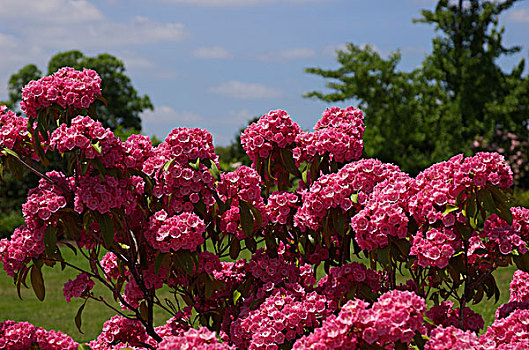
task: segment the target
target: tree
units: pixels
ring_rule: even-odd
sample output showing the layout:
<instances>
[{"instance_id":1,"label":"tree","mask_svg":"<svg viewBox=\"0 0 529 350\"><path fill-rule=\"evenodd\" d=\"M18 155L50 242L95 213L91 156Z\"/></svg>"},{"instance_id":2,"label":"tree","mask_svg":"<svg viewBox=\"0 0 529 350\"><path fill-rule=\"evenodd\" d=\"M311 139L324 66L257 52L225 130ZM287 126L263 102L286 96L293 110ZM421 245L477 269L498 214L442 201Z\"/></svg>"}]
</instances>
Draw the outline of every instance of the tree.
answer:
<instances>
[{"instance_id":1,"label":"tree","mask_svg":"<svg viewBox=\"0 0 529 350\"><path fill-rule=\"evenodd\" d=\"M397 68L401 55L397 52L384 59L368 45L364 49L350 43L345 50L337 52L338 69L307 68L306 72L331 80L325 85L332 90L329 94L316 91L308 92L305 96L333 102L355 99L366 113L366 150L368 154L384 161L394 162L410 173L416 173L424 167L458 153L470 153L471 141L480 136L489 140L498 129L508 130L527 140L529 96L529 77L523 75L525 64L523 58L510 74L505 72L498 65L498 58L520 51L519 47L506 48L502 43L504 28L498 26L498 18L501 13L512 7L517 0L510 0L502 2L475 0L453 2L446 0L440 0L434 11L424 10L418 22L433 24L439 35L433 39L433 52L424 59L422 65L410 72L400 72Z\"/></svg>"},{"instance_id":2,"label":"tree","mask_svg":"<svg viewBox=\"0 0 529 350\"><path fill-rule=\"evenodd\" d=\"M132 84L131 79L127 76L124 63L113 55L107 54L100 54L94 57L85 56L82 52L75 50L55 54L48 63L48 76L62 67L68 66L76 69L89 68L98 72L102 80L102 90L108 101L108 107L99 102L96 107L99 119L105 127L115 130L120 126L125 130L130 129L141 130L141 121L140 114L147 109L154 109L148 95L140 96ZM9 79L9 101L5 104L12 109L20 100L22 88L31 80L39 79L43 75L33 63L22 68Z\"/></svg>"}]
</instances>

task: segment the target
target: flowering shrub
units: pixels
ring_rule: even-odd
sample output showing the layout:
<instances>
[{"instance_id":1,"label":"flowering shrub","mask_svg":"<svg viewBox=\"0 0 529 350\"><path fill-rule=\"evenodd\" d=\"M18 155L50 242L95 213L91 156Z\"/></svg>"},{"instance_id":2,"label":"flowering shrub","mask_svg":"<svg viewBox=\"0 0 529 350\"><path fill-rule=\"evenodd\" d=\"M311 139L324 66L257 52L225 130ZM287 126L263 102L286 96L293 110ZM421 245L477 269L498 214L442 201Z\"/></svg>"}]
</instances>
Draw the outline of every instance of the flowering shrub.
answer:
<instances>
[{"instance_id":1,"label":"flowering shrub","mask_svg":"<svg viewBox=\"0 0 529 350\"><path fill-rule=\"evenodd\" d=\"M402 172L397 166L362 157L364 125L362 112L352 107L326 109L311 133L304 133L284 110L270 111L241 134L243 146L254 164L221 174L211 134L201 129L176 128L155 148L147 136L133 135L123 142L96 120L93 103L100 99L100 79L94 71L64 68L53 75L31 83L23 91L24 118L0 106L0 163L19 177L29 170L40 177L39 185L30 191L23 206L25 224L14 231L11 239L0 239L0 261L18 289L30 284L39 300L46 298L42 269L59 265L77 270L77 277L65 283L63 293L67 301L76 298L84 300L74 321L80 329L82 312L88 300L104 303L118 313L104 324L101 334L82 348L103 349L307 349L394 349L409 348L514 349L529 346L529 251L529 209L510 207L509 190L513 183L513 172L501 154L481 152L471 157L459 155L430 167L414 178ZM0 322L0 349L70 349L78 346L71 338L57 331L47 331L24 322ZM470 310L468 303L500 297L493 271L508 264L517 264L509 302L498 309L493 325L478 337L484 325L482 316ZM68 245L89 262L81 268L64 259L61 252ZM172 316L163 326L154 327L154 309L160 308ZM65 158L65 169L49 169L48 155ZM99 295L95 283L109 289L111 298ZM158 298L162 287L175 298Z\"/></svg>"}]
</instances>

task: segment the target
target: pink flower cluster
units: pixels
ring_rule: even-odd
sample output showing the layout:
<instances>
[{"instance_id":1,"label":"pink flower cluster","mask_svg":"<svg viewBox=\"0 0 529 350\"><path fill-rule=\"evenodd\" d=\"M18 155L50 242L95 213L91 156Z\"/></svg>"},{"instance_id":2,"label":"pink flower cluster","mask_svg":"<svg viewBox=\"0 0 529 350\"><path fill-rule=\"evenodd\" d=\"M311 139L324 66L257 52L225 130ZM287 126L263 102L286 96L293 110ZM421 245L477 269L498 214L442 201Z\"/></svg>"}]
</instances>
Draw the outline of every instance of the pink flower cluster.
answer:
<instances>
[{"instance_id":1,"label":"pink flower cluster","mask_svg":"<svg viewBox=\"0 0 529 350\"><path fill-rule=\"evenodd\" d=\"M482 334L480 341L486 350L499 349L526 349L529 345L529 310L516 310L507 317L500 319L496 319L483 336Z\"/></svg>"},{"instance_id":2,"label":"pink flower cluster","mask_svg":"<svg viewBox=\"0 0 529 350\"><path fill-rule=\"evenodd\" d=\"M218 157L214 152L211 134L205 130L200 129L176 128L167 136L166 140L159 145L153 150L154 154L143 163L143 172L149 176L154 175L157 180L153 193L159 198L165 195L167 200L171 200L166 204L169 215L193 211L194 205L201 200L207 208L214 203L213 191L215 186L215 180L208 170L209 164L214 163L218 166ZM191 165L196 163L196 167Z\"/></svg>"},{"instance_id":3,"label":"pink flower cluster","mask_svg":"<svg viewBox=\"0 0 529 350\"><path fill-rule=\"evenodd\" d=\"M76 185L74 203L74 210L80 214L86 209L98 212L102 214L107 214L113 209L123 208L127 214L131 213L137 204L136 195L141 195L143 191L143 180L139 177L125 178L119 179L109 175L102 176L98 175L86 175L80 178Z\"/></svg>"},{"instance_id":4,"label":"pink flower cluster","mask_svg":"<svg viewBox=\"0 0 529 350\"><path fill-rule=\"evenodd\" d=\"M20 268L32 258L38 258L44 251L44 245L43 243L44 229L30 230L24 226L20 226L14 230L10 240L4 238L0 240L0 260L3 264L3 268L9 276L14 277L16 271L20 271Z\"/></svg>"},{"instance_id":5,"label":"pink flower cluster","mask_svg":"<svg viewBox=\"0 0 529 350\"><path fill-rule=\"evenodd\" d=\"M399 341L403 343L410 343L416 331L418 331L422 334L425 332L423 324L423 314L426 310L426 301L412 292L393 290L382 295L373 305L365 319L363 319L364 327L362 334L362 338L369 344L378 343L383 344L391 342Z\"/></svg>"},{"instance_id":6,"label":"pink flower cluster","mask_svg":"<svg viewBox=\"0 0 529 350\"><path fill-rule=\"evenodd\" d=\"M359 334L355 333L355 329L357 330L363 328L362 320L369 304L359 299L354 299L348 301L341 309L338 316L332 315L326 318L321 327L315 329L313 333L300 338L293 344L293 350L303 350L307 349L322 350L357 349Z\"/></svg>"},{"instance_id":7,"label":"pink flower cluster","mask_svg":"<svg viewBox=\"0 0 529 350\"><path fill-rule=\"evenodd\" d=\"M443 214L447 204L454 205L457 197L461 192L473 186L483 187L489 185L508 187L512 186L512 171L501 155L494 153L479 153L472 157L464 158L463 155L454 156L447 161L435 164L422 172L416 177L414 184L414 194L410 199L409 207L411 213L419 224L427 222L432 225L438 221L442 222L445 226L450 227L455 221L450 213L446 218Z\"/></svg>"},{"instance_id":8,"label":"pink flower cluster","mask_svg":"<svg viewBox=\"0 0 529 350\"><path fill-rule=\"evenodd\" d=\"M107 277L107 279L111 279L116 280L122 275L119 268L118 263L118 259L116 255L111 252L107 252L103 257L100 262L102 268ZM128 270L124 270L123 272L125 276L131 275Z\"/></svg>"},{"instance_id":9,"label":"pink flower cluster","mask_svg":"<svg viewBox=\"0 0 529 350\"><path fill-rule=\"evenodd\" d=\"M480 232L480 237L486 241L485 246L494 252L493 254L499 250L500 254L506 255L512 252L513 249L517 249L518 253L523 254L527 252L526 244L518 234L514 230L514 228L505 221L495 214L491 214L485 222L483 231ZM494 247L496 249L490 249Z\"/></svg>"},{"instance_id":10,"label":"pink flower cluster","mask_svg":"<svg viewBox=\"0 0 529 350\"><path fill-rule=\"evenodd\" d=\"M180 334L182 335L165 337L162 342L158 344L157 349L160 350L185 350L189 349L206 350L225 350L234 349L234 348L225 343L219 343L214 332L211 331L204 327L200 327L199 329L192 328Z\"/></svg>"},{"instance_id":11,"label":"pink flower cluster","mask_svg":"<svg viewBox=\"0 0 529 350\"><path fill-rule=\"evenodd\" d=\"M147 344L152 346L156 346L156 342L148 335L140 321L128 319L122 316L116 315L104 323L101 334L97 338L88 343L88 346L93 350L117 350L125 348L138 347L143 349L143 344Z\"/></svg>"},{"instance_id":12,"label":"pink flower cluster","mask_svg":"<svg viewBox=\"0 0 529 350\"><path fill-rule=\"evenodd\" d=\"M195 251L199 245L203 244L204 240L202 235L205 231L205 223L196 214L185 212L178 215L169 216L166 211L162 209L154 214L149 221L149 226L145 233L145 238L150 245L155 249L159 249L163 253L171 251L175 252L182 249L191 251Z\"/></svg>"},{"instance_id":13,"label":"pink flower cluster","mask_svg":"<svg viewBox=\"0 0 529 350\"><path fill-rule=\"evenodd\" d=\"M39 108L43 107L47 107L55 103L59 105L64 109L70 106L78 109L83 108L87 108L94 102L97 95L101 95L101 79L97 73L93 70L84 68L83 71L78 71L70 67L63 67L53 74L42 78L36 81L30 81L22 90L21 110L29 117L36 118Z\"/></svg>"},{"instance_id":14,"label":"pink flower cluster","mask_svg":"<svg viewBox=\"0 0 529 350\"><path fill-rule=\"evenodd\" d=\"M53 184L44 179L40 179L38 187L30 190L26 201L22 206L22 211L29 229L34 229L38 227L46 226L50 219L56 212L65 207L67 203L65 191L69 190L69 187L63 175L63 174L54 171L46 173L47 177L56 182Z\"/></svg>"},{"instance_id":15,"label":"pink flower cluster","mask_svg":"<svg viewBox=\"0 0 529 350\"><path fill-rule=\"evenodd\" d=\"M426 303L423 299L411 292L405 291L392 290L383 294L369 309L367 303L357 299L349 300L342 308L337 317L331 316L324 322L321 328L316 329L313 333L298 340L294 345L294 349L337 349L351 344L353 348L368 348L366 344L374 344L381 347L398 342L409 344L416 332L424 334L425 330L423 324L423 314L426 309Z\"/></svg>"},{"instance_id":16,"label":"pink flower cluster","mask_svg":"<svg viewBox=\"0 0 529 350\"><path fill-rule=\"evenodd\" d=\"M524 207L512 207L511 212L513 217L513 221L512 228L515 234L521 237L525 242L529 241L529 209Z\"/></svg>"},{"instance_id":17,"label":"pink flower cluster","mask_svg":"<svg viewBox=\"0 0 529 350\"><path fill-rule=\"evenodd\" d=\"M348 162L359 159L361 155L363 147L363 138L364 128L362 111L353 107L349 107L345 109L341 109L337 107L332 107L325 110L321 118L314 127L315 132L305 133L300 133L296 140L297 145L293 152L295 160L299 164L304 161L311 161L317 156L328 155L330 159L340 163Z\"/></svg>"},{"instance_id":18,"label":"pink flower cluster","mask_svg":"<svg viewBox=\"0 0 529 350\"><path fill-rule=\"evenodd\" d=\"M59 331L52 330L48 331L40 327L36 327L28 322L17 322L8 320L6 321L0 322L0 349L13 350L23 350L37 347L42 350L77 350L79 345L69 336Z\"/></svg>"},{"instance_id":19,"label":"pink flower cluster","mask_svg":"<svg viewBox=\"0 0 529 350\"><path fill-rule=\"evenodd\" d=\"M154 151L153 147L152 142L149 137L143 135L137 134L133 134L123 143L124 159L124 163L127 168L132 169L141 170L143 169L143 165L148 158L154 155Z\"/></svg>"},{"instance_id":20,"label":"pink flower cluster","mask_svg":"<svg viewBox=\"0 0 529 350\"><path fill-rule=\"evenodd\" d=\"M323 295L329 300L339 303L343 301L349 291L356 289L357 291L356 296L361 297L361 288L358 288L359 285L363 285L367 286L369 291L380 291L381 278L376 271L366 268L366 266L362 264L353 262L345 265L330 268L329 273L318 281L318 286L316 290L319 293Z\"/></svg>"},{"instance_id":21,"label":"pink flower cluster","mask_svg":"<svg viewBox=\"0 0 529 350\"><path fill-rule=\"evenodd\" d=\"M229 209L221 215L221 230L227 233L235 234L238 239L242 239L246 236L240 227L240 200L244 200L256 208L260 212L262 220L261 226L264 227L267 223L267 211L261 193L261 186L262 180L258 173L253 169L245 166L241 166L233 172L221 174L221 180L217 185L217 190L224 200L232 199ZM259 229L257 219L254 223L254 229Z\"/></svg>"},{"instance_id":22,"label":"pink flower cluster","mask_svg":"<svg viewBox=\"0 0 529 350\"><path fill-rule=\"evenodd\" d=\"M87 116L78 116L73 118L69 127L65 124L61 124L57 129L53 131L50 140L51 149L55 148L61 153L65 153L69 151L80 150L81 156L87 159L99 159L104 166L108 168L111 167L122 166L123 148L121 140L113 134L110 129L105 129L99 121L96 121ZM95 148L100 147L100 152Z\"/></svg>"},{"instance_id":23,"label":"pink flower cluster","mask_svg":"<svg viewBox=\"0 0 529 350\"><path fill-rule=\"evenodd\" d=\"M300 227L303 232L308 228L313 230L317 230L321 229L321 222L331 208L339 208L344 214L352 208L354 203L351 198L354 195L359 206L364 205L369 196L376 184L396 173L401 173L397 166L386 164L374 159L363 159L346 165L336 173L322 176L311 186L308 192L302 193L303 204L294 217L294 225Z\"/></svg>"},{"instance_id":24,"label":"pink flower cluster","mask_svg":"<svg viewBox=\"0 0 529 350\"><path fill-rule=\"evenodd\" d=\"M6 105L0 105L0 146L15 151L20 157L33 157L34 152L31 146L29 146L32 142L31 136L28 130L28 123L29 121L27 117L17 116L14 112L7 110Z\"/></svg>"},{"instance_id":25,"label":"pink flower cluster","mask_svg":"<svg viewBox=\"0 0 529 350\"><path fill-rule=\"evenodd\" d=\"M77 298L81 297L84 293L88 292L95 286L95 282L91 280L90 276L84 272L76 276L74 280L69 279L64 285L63 294L67 302L71 302L71 298Z\"/></svg>"},{"instance_id":26,"label":"pink flower cluster","mask_svg":"<svg viewBox=\"0 0 529 350\"><path fill-rule=\"evenodd\" d=\"M268 199L267 208L268 218L270 222L282 225L288 224L292 224L293 217L299 206L299 197L295 193L284 192L275 192L270 195Z\"/></svg>"},{"instance_id":27,"label":"pink flower cluster","mask_svg":"<svg viewBox=\"0 0 529 350\"><path fill-rule=\"evenodd\" d=\"M261 248L252 255L252 259L248 262L247 267L248 272L256 278L266 284L271 282L272 287L284 281L291 283L297 282L298 277L300 273L299 269L293 264L287 261L280 255L276 258L270 258Z\"/></svg>"},{"instance_id":28,"label":"pink flower cluster","mask_svg":"<svg viewBox=\"0 0 529 350\"><path fill-rule=\"evenodd\" d=\"M425 316L434 322L435 325L446 327L452 326L459 328L459 316L460 308L453 309L454 304L450 301L443 301L438 305L434 305L431 309L426 312ZM484 327L484 321L481 315L476 313L466 306L463 313L463 331L470 331L477 333ZM427 324L426 325L429 331L433 331L434 326Z\"/></svg>"},{"instance_id":29,"label":"pink flower cluster","mask_svg":"<svg viewBox=\"0 0 529 350\"><path fill-rule=\"evenodd\" d=\"M529 310L529 273L519 270L514 272L513 278L510 284L510 298L508 303L501 305L496 311L495 315L496 319L504 318L516 310Z\"/></svg>"},{"instance_id":30,"label":"pink flower cluster","mask_svg":"<svg viewBox=\"0 0 529 350\"><path fill-rule=\"evenodd\" d=\"M306 294L302 289L298 294L283 288L278 288L256 309L251 311L246 314L242 313L236 321L231 325L231 340L237 347L247 349L257 349L262 348L277 349L279 345L295 340L299 335L303 334L305 329L315 328L319 325L321 320L329 315L326 298L314 292Z\"/></svg>"},{"instance_id":31,"label":"pink flower cluster","mask_svg":"<svg viewBox=\"0 0 529 350\"><path fill-rule=\"evenodd\" d=\"M410 255L416 255L418 259L418 264L423 267L436 266L434 267L443 268L448 265L449 260L458 248L461 247L461 241L457 239L457 236L453 229L447 228L436 229L436 228L432 228L424 233L424 229L420 229L413 238Z\"/></svg>"},{"instance_id":32,"label":"pink flower cluster","mask_svg":"<svg viewBox=\"0 0 529 350\"><path fill-rule=\"evenodd\" d=\"M285 111L281 110L274 110L263 116L256 122L251 124L241 135L241 142L242 146L254 164L258 158L265 159L272 155L275 160L279 159L277 154L272 151L293 146L298 134L302 133L302 130L297 123L293 122Z\"/></svg>"},{"instance_id":33,"label":"pink flower cluster","mask_svg":"<svg viewBox=\"0 0 529 350\"><path fill-rule=\"evenodd\" d=\"M424 349L429 350L451 349L454 350L483 350L478 337L474 332L462 330L453 326L443 327L441 326L434 329L430 335L430 337L426 343Z\"/></svg>"}]
</instances>

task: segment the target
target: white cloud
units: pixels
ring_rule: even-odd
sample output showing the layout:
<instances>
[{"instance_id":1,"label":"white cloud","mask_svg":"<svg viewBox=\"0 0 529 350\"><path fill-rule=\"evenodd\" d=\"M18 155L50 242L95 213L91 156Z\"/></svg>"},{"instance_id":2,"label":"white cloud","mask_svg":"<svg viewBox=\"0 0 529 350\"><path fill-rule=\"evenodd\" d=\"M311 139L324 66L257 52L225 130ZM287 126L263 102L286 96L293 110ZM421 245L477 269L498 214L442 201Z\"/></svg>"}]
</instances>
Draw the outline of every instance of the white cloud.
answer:
<instances>
[{"instance_id":1,"label":"white cloud","mask_svg":"<svg viewBox=\"0 0 529 350\"><path fill-rule=\"evenodd\" d=\"M281 95L281 91L256 83L247 83L239 81L234 80L223 83L216 87L210 89L209 91L216 94L240 99L250 99L273 98L277 97Z\"/></svg>"},{"instance_id":2,"label":"white cloud","mask_svg":"<svg viewBox=\"0 0 529 350\"><path fill-rule=\"evenodd\" d=\"M193 56L203 59L229 59L233 57L233 55L228 52L224 47L218 46L215 46L211 47L202 47L198 48L192 52Z\"/></svg>"},{"instance_id":3,"label":"white cloud","mask_svg":"<svg viewBox=\"0 0 529 350\"><path fill-rule=\"evenodd\" d=\"M336 56L337 51L346 51L347 49L347 45L346 43L342 43L342 44L333 45L329 45L324 48L323 50L323 54L325 55L332 56Z\"/></svg>"},{"instance_id":4,"label":"white cloud","mask_svg":"<svg viewBox=\"0 0 529 350\"><path fill-rule=\"evenodd\" d=\"M511 21L521 23L529 23L529 10L527 9L517 9L519 10L514 10L510 13L508 17Z\"/></svg>"},{"instance_id":5,"label":"white cloud","mask_svg":"<svg viewBox=\"0 0 529 350\"><path fill-rule=\"evenodd\" d=\"M97 49L136 46L161 42L178 42L183 40L186 36L186 31L184 25L180 23L162 23L143 17L136 17L125 23L117 23L106 20L77 26L54 26L28 27L25 31L26 37L37 45L44 45L61 48L66 46L77 47L83 49Z\"/></svg>"},{"instance_id":6,"label":"white cloud","mask_svg":"<svg viewBox=\"0 0 529 350\"><path fill-rule=\"evenodd\" d=\"M142 119L146 127L149 124L167 124L172 123L172 127L177 127L181 124L190 124L199 122L204 119L198 114L191 112L186 111L180 112L175 111L174 109L168 106L160 106L156 107L154 111L147 111L142 114Z\"/></svg>"},{"instance_id":7,"label":"white cloud","mask_svg":"<svg viewBox=\"0 0 529 350\"><path fill-rule=\"evenodd\" d=\"M308 3L327 2L332 0L161 0L169 3L181 4L185 4L205 6L237 6L242 5L246 6L251 5L263 5L273 3L285 2L290 3Z\"/></svg>"},{"instance_id":8,"label":"white cloud","mask_svg":"<svg viewBox=\"0 0 529 350\"><path fill-rule=\"evenodd\" d=\"M227 124L233 124L238 126L242 126L247 124L249 120L256 116L248 111L247 109L242 109L244 110L230 110L227 118L223 119L223 122Z\"/></svg>"},{"instance_id":9,"label":"white cloud","mask_svg":"<svg viewBox=\"0 0 529 350\"><path fill-rule=\"evenodd\" d=\"M1 4L2 8L0 12L0 18L7 18L5 19L15 18L19 21L30 22L61 24L88 22L102 19L103 15L95 6L86 0L2 0Z\"/></svg>"},{"instance_id":10,"label":"white cloud","mask_svg":"<svg viewBox=\"0 0 529 350\"><path fill-rule=\"evenodd\" d=\"M280 61L300 59L309 58L315 56L314 50L307 48L293 48L291 49L287 49L276 52L271 52L259 56L260 60L271 61Z\"/></svg>"}]
</instances>

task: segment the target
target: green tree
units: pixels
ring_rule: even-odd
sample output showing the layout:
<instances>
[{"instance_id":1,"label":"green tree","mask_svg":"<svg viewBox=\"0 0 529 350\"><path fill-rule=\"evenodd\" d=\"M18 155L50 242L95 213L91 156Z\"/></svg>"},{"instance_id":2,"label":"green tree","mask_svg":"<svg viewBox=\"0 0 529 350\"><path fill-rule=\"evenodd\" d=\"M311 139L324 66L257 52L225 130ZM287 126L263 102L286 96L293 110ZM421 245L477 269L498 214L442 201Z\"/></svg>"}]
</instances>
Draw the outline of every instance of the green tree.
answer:
<instances>
[{"instance_id":1,"label":"green tree","mask_svg":"<svg viewBox=\"0 0 529 350\"><path fill-rule=\"evenodd\" d=\"M498 18L501 13L512 7L517 0L508 0L503 2L475 0L453 2L446 0L440 0L434 11L424 10L418 22L433 24L439 35L433 38L433 51L424 60L422 65L410 72L399 71L397 67L401 57L397 51L384 59L369 46L363 48L349 43L346 50L336 52L339 69L306 68L306 72L317 75L329 80L326 85L331 91L327 93L316 91L309 92L305 96L332 102L354 99L366 113L366 150L369 155L385 161L397 163L404 170L414 174L424 167L458 153L470 153L471 142L479 135L487 139L491 138L497 129L508 130L523 138L527 138L529 95L529 77L523 75L525 64L523 58L510 73L504 72L498 65L498 58L520 51L519 47L506 48L502 43L504 28L498 26Z\"/></svg>"},{"instance_id":2,"label":"green tree","mask_svg":"<svg viewBox=\"0 0 529 350\"><path fill-rule=\"evenodd\" d=\"M96 109L100 120L104 126L116 130L120 125L123 130L133 129L141 131L141 121L140 114L145 110L154 108L148 95L139 95L127 74L124 63L113 55L107 54L100 54L94 57L85 56L81 51L72 50L54 55L48 63L48 75L56 72L59 68L67 66L80 70L84 68L89 68L98 72L102 80L102 93L108 102L108 106L98 103ZM29 64L24 67L14 74L9 81L9 100L6 104L12 108L20 101L22 88L31 80L39 79L43 75L34 64Z\"/></svg>"}]
</instances>

